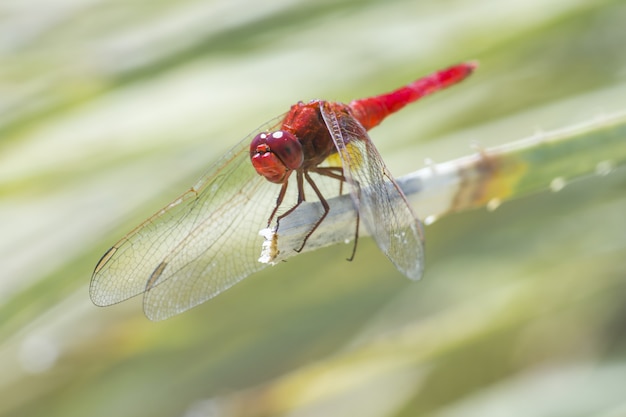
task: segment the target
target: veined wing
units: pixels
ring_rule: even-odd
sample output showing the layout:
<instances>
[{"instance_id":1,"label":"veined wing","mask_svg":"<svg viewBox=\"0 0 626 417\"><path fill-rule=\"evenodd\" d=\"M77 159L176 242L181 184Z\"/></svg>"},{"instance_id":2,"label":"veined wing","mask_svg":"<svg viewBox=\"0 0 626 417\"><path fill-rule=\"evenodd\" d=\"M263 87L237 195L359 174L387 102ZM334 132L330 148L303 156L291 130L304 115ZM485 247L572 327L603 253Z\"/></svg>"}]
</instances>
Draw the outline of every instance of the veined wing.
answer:
<instances>
[{"instance_id":1,"label":"veined wing","mask_svg":"<svg viewBox=\"0 0 626 417\"><path fill-rule=\"evenodd\" d=\"M257 174L249 160L249 136L221 158L192 188L144 222L114 245L103 257L96 267L91 281L90 294L94 303L101 306L114 304L144 292L144 310L149 319L160 320L182 312L213 297L264 266L258 260L263 240L257 233L266 226L268 217L274 207L278 188Z\"/></svg>"},{"instance_id":2,"label":"veined wing","mask_svg":"<svg viewBox=\"0 0 626 417\"><path fill-rule=\"evenodd\" d=\"M321 113L338 150L346 179L352 188L351 195L361 219L379 247L399 270L412 280L420 279L423 273L424 255L423 233L421 224L413 212L406 198L386 167L378 151L370 139L364 127L344 109L340 109L326 102L320 102Z\"/></svg>"}]
</instances>

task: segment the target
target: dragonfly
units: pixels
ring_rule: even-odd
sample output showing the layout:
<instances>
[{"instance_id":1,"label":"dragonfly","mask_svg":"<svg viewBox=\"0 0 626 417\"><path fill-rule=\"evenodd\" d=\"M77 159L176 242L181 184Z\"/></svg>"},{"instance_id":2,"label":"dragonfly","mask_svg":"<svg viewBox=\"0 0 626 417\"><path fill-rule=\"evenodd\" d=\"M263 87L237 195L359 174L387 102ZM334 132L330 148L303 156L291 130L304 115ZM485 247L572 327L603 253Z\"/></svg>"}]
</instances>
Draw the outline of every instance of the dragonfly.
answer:
<instances>
[{"instance_id":1,"label":"dragonfly","mask_svg":"<svg viewBox=\"0 0 626 417\"><path fill-rule=\"evenodd\" d=\"M389 93L344 103L319 100L294 104L289 111L252 133L219 159L192 187L123 237L105 253L96 266L90 284L90 297L97 306L109 306L143 293L143 311L150 320L162 320L183 312L212 298L269 264L258 259L262 242L258 232L265 228L273 231L274 239L280 235L281 223L308 201L316 201L320 208L318 216L292 250L300 252L331 210L328 202L329 184L335 184L335 196L348 190L356 213L354 243L350 260L354 255L361 221L381 250L400 272L412 280L420 280L424 269L424 239L422 225L368 135L368 131L408 104L459 82L469 76L478 65L474 62L465 62L435 72Z\"/></svg>"}]
</instances>

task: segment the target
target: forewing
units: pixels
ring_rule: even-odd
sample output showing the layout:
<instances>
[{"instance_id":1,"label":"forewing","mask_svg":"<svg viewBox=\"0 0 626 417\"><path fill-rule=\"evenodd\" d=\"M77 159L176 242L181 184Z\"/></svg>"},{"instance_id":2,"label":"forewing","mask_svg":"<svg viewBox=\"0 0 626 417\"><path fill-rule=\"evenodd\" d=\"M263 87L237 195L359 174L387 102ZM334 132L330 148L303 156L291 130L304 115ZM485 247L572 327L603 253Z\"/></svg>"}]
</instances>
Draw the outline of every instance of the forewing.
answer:
<instances>
[{"instance_id":1,"label":"forewing","mask_svg":"<svg viewBox=\"0 0 626 417\"><path fill-rule=\"evenodd\" d=\"M144 309L147 316L155 320L164 319L184 311L211 298L266 265L258 262L263 238L258 235L259 230L263 229L274 206L279 187L270 183L256 173L249 160L249 146L250 138L246 138L217 162L194 187L151 217L121 240L101 259L93 275L90 290L92 301L98 305L110 305L145 292Z\"/></svg>"},{"instance_id":2,"label":"forewing","mask_svg":"<svg viewBox=\"0 0 626 417\"><path fill-rule=\"evenodd\" d=\"M380 155L362 125L350 115L346 108L323 101L320 105L322 115L337 148L346 179L352 188L351 195L361 219L379 247L399 270L409 278L415 280L422 277L424 262L424 248L422 227L401 190L387 169Z\"/></svg>"}]
</instances>

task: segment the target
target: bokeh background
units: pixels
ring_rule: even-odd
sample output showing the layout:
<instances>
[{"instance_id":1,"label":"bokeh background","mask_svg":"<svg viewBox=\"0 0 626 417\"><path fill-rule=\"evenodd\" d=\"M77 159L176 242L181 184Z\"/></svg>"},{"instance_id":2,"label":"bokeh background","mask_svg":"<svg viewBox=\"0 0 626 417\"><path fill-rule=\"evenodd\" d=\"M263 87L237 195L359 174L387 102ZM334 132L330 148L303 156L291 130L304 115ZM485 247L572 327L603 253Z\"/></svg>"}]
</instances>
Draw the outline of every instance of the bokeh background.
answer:
<instances>
[{"instance_id":1,"label":"bokeh background","mask_svg":"<svg viewBox=\"0 0 626 417\"><path fill-rule=\"evenodd\" d=\"M98 259L118 238L192 184L211 162L259 125L285 111L293 102L315 98L345 101L386 91L446 65L477 58L482 66L468 81L400 112L370 133L392 172L398 176L423 167L425 158L441 161L468 154L473 141L486 147L590 120L626 108L626 5L622 0L428 1L402 0L339 1L163 0L3 0L0 4L0 416L465 416L626 416L626 172L622 168L576 181L557 193L546 192L505 203L494 212L479 210L446 217L427 228L427 271L421 283L409 282L385 259L370 239L361 239L355 261L345 262L351 248L338 246L299 256L255 275L202 306L164 322L152 323L142 315L140 298L104 309L93 307L88 296L89 277Z\"/></svg>"}]
</instances>

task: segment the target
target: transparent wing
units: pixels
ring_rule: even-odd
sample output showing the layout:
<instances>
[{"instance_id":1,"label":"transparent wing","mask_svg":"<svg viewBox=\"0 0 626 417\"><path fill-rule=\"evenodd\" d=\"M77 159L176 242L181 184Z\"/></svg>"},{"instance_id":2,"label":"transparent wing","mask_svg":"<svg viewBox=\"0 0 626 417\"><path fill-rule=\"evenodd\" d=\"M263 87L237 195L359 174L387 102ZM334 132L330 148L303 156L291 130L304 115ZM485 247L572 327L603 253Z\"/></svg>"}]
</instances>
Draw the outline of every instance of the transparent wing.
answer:
<instances>
[{"instance_id":1,"label":"transparent wing","mask_svg":"<svg viewBox=\"0 0 626 417\"><path fill-rule=\"evenodd\" d=\"M249 136L220 159L195 186L140 225L117 243L105 254L96 267L91 281L90 296L96 305L111 305L145 292L144 299L144 310L149 319L160 320L182 312L215 296L266 265L258 262L263 240L257 233L267 226L268 217L274 207L279 186L270 183L256 173L249 160ZM267 126L268 131L277 123Z\"/></svg>"},{"instance_id":2,"label":"transparent wing","mask_svg":"<svg viewBox=\"0 0 626 417\"><path fill-rule=\"evenodd\" d=\"M352 188L351 195L361 219L379 247L399 270L409 278L415 280L421 278L423 271L424 246L422 226L412 210L406 198L386 167L379 153L361 124L349 114L346 108L334 103L320 102L321 113L338 150L346 179Z\"/></svg>"}]
</instances>

